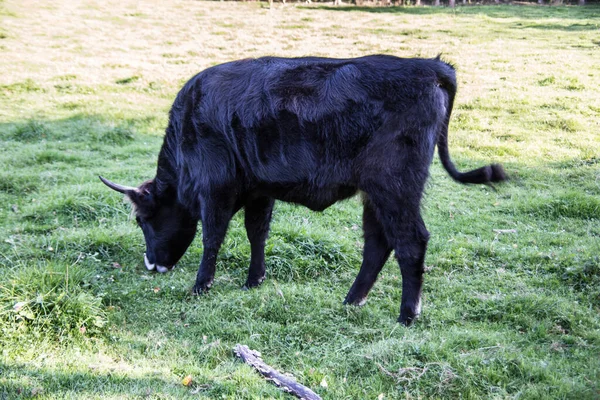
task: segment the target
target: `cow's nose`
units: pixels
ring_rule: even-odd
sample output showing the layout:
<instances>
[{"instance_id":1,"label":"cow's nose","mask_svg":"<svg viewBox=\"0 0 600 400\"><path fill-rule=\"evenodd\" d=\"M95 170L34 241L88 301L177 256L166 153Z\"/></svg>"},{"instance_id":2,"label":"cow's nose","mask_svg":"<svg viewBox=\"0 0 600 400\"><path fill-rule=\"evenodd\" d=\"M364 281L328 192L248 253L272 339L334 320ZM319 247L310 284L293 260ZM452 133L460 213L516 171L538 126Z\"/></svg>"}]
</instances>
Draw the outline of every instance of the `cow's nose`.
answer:
<instances>
[{"instance_id":1,"label":"cow's nose","mask_svg":"<svg viewBox=\"0 0 600 400\"><path fill-rule=\"evenodd\" d=\"M156 268L159 273L165 273L169 271L171 269L169 268L164 266L158 265L156 265Z\"/></svg>"},{"instance_id":2,"label":"cow's nose","mask_svg":"<svg viewBox=\"0 0 600 400\"><path fill-rule=\"evenodd\" d=\"M157 272L161 273L165 273L173 269L175 265L171 266L166 266L160 265L156 263L151 263L149 259L146 254L145 252L144 254L144 262L147 269L151 271L156 269Z\"/></svg>"},{"instance_id":3,"label":"cow's nose","mask_svg":"<svg viewBox=\"0 0 600 400\"><path fill-rule=\"evenodd\" d=\"M147 269L151 271L155 269L156 267L157 266L153 263L150 263L150 262L145 252L144 254L144 262Z\"/></svg>"}]
</instances>

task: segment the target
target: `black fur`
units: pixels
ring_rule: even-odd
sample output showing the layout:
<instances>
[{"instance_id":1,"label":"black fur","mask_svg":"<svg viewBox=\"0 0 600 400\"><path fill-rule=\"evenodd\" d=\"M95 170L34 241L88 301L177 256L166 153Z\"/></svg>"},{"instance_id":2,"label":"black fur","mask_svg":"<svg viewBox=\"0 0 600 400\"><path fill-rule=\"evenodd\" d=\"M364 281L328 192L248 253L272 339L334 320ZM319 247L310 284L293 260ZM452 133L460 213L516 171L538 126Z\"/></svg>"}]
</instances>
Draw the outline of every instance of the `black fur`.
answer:
<instances>
[{"instance_id":1,"label":"black fur","mask_svg":"<svg viewBox=\"0 0 600 400\"><path fill-rule=\"evenodd\" d=\"M383 265L393 249L401 268L403 287L400 322L409 325L419 312L424 257L429 236L420 214L420 203L436 143L444 167L455 180L464 183L487 183L505 180L505 174L498 164L465 173L458 172L450 160L447 143L448 125L456 90L455 70L448 64L437 59L402 59L390 56L377 55L353 59L304 58L290 59L270 57L235 61L210 68L193 77L182 89L174 102L159 159L156 178L129 195L137 207L138 218L146 237L149 262L171 267L177 262L193 238L197 221L202 223L204 252L194 288L195 294L207 290L213 282L216 257L232 216L242 207L246 209L245 222L252 251L246 287L258 286L265 277L264 244L268 233L274 199L302 204L317 212L360 191L364 198L363 222L365 235L364 260L357 278L345 299L345 303L358 304L365 299Z\"/></svg>"}]
</instances>

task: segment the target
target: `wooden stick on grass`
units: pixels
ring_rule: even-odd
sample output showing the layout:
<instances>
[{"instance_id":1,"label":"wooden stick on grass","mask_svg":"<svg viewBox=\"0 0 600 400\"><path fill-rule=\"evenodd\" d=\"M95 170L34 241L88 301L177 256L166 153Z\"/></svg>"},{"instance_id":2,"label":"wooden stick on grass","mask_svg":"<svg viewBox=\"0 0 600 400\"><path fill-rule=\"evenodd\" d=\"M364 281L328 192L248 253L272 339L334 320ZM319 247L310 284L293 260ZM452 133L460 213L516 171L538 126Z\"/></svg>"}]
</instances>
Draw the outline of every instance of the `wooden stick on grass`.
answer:
<instances>
[{"instance_id":1,"label":"wooden stick on grass","mask_svg":"<svg viewBox=\"0 0 600 400\"><path fill-rule=\"evenodd\" d=\"M261 355L258 351L251 350L245 345L237 344L234 349L235 354L239 357L246 363L258 370L266 379L271 381L276 385L280 387L284 390L293 394L301 399L312 400L321 400L321 397L305 386L297 382L294 377L289 376L282 374L263 362Z\"/></svg>"}]
</instances>

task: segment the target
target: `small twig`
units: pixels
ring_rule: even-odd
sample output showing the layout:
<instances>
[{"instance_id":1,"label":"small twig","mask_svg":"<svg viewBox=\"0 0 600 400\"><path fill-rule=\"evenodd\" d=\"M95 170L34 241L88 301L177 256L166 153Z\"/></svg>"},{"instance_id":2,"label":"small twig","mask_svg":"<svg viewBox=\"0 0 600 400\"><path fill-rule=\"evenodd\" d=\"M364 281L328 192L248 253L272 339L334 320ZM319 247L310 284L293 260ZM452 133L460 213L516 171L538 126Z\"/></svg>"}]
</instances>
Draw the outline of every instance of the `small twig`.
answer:
<instances>
[{"instance_id":1,"label":"small twig","mask_svg":"<svg viewBox=\"0 0 600 400\"><path fill-rule=\"evenodd\" d=\"M517 231L516 229L493 229L493 231L495 234L495 236L493 240L490 245L490 252L494 251L493 250L494 243L498 241L499 236L503 234L515 233L516 235Z\"/></svg>"},{"instance_id":2,"label":"small twig","mask_svg":"<svg viewBox=\"0 0 600 400\"><path fill-rule=\"evenodd\" d=\"M275 288L276 292L283 300L285 302L286 300L283 293L275 280L273 280L273 284Z\"/></svg>"},{"instance_id":3,"label":"small twig","mask_svg":"<svg viewBox=\"0 0 600 400\"><path fill-rule=\"evenodd\" d=\"M381 371L385 374L394 379L399 383L402 382L410 382L416 379L420 379L428 370L428 367L426 366L423 368L415 367L411 367L401 368L398 373L393 373L385 369L381 364L376 362L376 364ZM405 377L409 372L412 375L409 377ZM416 376L412 373L420 373Z\"/></svg>"},{"instance_id":4,"label":"small twig","mask_svg":"<svg viewBox=\"0 0 600 400\"><path fill-rule=\"evenodd\" d=\"M65 292L69 293L69 268L74 266L84 257L83 253L79 253L77 260L72 264L69 266L68 264L66 269L65 286L66 284Z\"/></svg>"},{"instance_id":5,"label":"small twig","mask_svg":"<svg viewBox=\"0 0 600 400\"><path fill-rule=\"evenodd\" d=\"M499 234L517 233L517 230L515 229L493 229L493 232Z\"/></svg>"},{"instance_id":6,"label":"small twig","mask_svg":"<svg viewBox=\"0 0 600 400\"><path fill-rule=\"evenodd\" d=\"M394 374L386 370L380 363L376 363L376 364L382 372L386 375L395 379L398 379L398 375L396 374Z\"/></svg>"},{"instance_id":7,"label":"small twig","mask_svg":"<svg viewBox=\"0 0 600 400\"><path fill-rule=\"evenodd\" d=\"M479 348L477 350L481 351L485 350L496 349L502 347L498 345L494 346L491 346Z\"/></svg>"},{"instance_id":8,"label":"small twig","mask_svg":"<svg viewBox=\"0 0 600 400\"><path fill-rule=\"evenodd\" d=\"M234 349L235 354L248 364L257 369L259 373L282 389L293 394L301 399L310 400L321 400L321 397L305 386L297 382L294 377L282 374L263 362L261 355L258 351L251 350L245 345L237 344Z\"/></svg>"}]
</instances>

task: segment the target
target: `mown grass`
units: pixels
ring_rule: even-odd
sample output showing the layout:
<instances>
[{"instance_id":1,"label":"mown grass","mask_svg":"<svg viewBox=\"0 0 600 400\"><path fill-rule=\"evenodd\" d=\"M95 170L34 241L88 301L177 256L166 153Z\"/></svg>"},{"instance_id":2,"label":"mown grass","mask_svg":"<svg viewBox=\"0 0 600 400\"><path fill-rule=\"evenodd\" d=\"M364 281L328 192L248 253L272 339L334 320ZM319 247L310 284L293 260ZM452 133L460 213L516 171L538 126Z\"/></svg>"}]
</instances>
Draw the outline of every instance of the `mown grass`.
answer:
<instances>
[{"instance_id":1,"label":"mown grass","mask_svg":"<svg viewBox=\"0 0 600 400\"><path fill-rule=\"evenodd\" d=\"M233 357L232 347L240 342L261 351L266 362L293 375L327 399L464 398L597 398L600 394L600 115L598 55L599 7L486 6L449 8L316 7L234 3L95 1L1 2L0 52L0 244L0 398L289 398ZM451 127L451 152L463 170L493 161L503 163L512 179L496 189L457 186L434 161L423 207L424 217L432 236L428 250L423 316L408 330L396 323L401 293L399 268L391 261L386 265L365 306L358 308L341 305L361 261L360 202L353 198L319 214L287 204L277 204L267 250L268 279L258 290L241 291L250 254L241 214L235 217L220 255L215 285L209 294L198 298L189 295L202 250L198 237L178 267L166 276L148 273L142 264L143 240L126 203L97 180L98 173L132 186L152 177L170 104L181 84L199 70L224 61L264 55L350 57L374 53L430 57L440 53L458 68L459 92ZM192 386L182 386L181 378L192 375Z\"/></svg>"}]
</instances>

